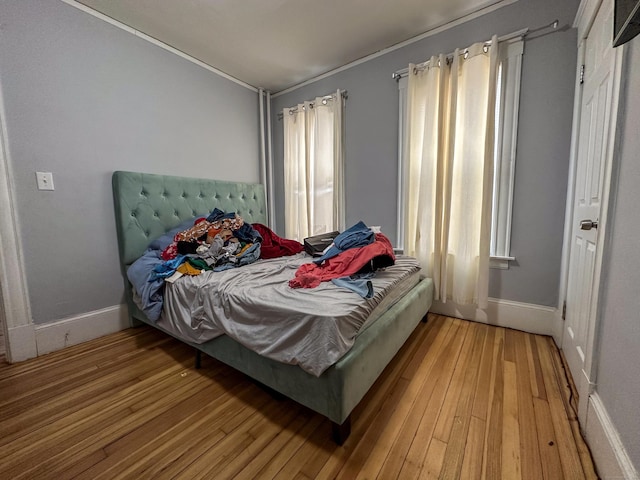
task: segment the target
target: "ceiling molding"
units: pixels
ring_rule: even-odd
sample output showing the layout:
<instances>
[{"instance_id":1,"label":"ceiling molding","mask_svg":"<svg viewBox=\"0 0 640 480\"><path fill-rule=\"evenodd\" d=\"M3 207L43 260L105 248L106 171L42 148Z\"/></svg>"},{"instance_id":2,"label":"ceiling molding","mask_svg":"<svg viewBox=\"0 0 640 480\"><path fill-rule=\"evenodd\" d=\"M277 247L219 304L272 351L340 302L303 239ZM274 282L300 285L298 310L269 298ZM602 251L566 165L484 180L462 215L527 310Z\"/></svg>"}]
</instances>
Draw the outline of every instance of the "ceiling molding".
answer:
<instances>
[{"instance_id":1,"label":"ceiling molding","mask_svg":"<svg viewBox=\"0 0 640 480\"><path fill-rule=\"evenodd\" d=\"M514 3L519 0L502 0L455 20L444 24L429 30L421 34L359 59L292 86L273 94L272 98L289 93L295 90L341 72L409 45L429 37L440 33L477 18L484 15Z\"/></svg>"},{"instance_id":2,"label":"ceiling molding","mask_svg":"<svg viewBox=\"0 0 640 480\"><path fill-rule=\"evenodd\" d=\"M146 11L144 7L127 4L124 0L115 0L113 4L106 0L62 0L64 3L136 36L226 79L257 93L260 86L274 93L274 97L285 94L396 50L465 23L516 2L517 0L457 0L447 7L447 0L440 0L435 4L449 12L450 22L441 17L440 24L430 27L424 24L425 31L398 43L391 43L403 38L401 33L404 24L391 23L380 23L384 17L379 14L390 7L382 0L372 6L372 12L358 23L360 30L367 20L382 28L381 33L390 29L396 33L395 37L387 35L387 42L378 42L380 50L367 55L367 49L353 50L353 61L347 56L334 51L335 43L328 42L326 52L319 42L296 45L292 50L272 48L260 55L260 46L250 42L233 42L233 35L242 35L242 30L228 30L228 21L220 31L223 39L242 45L232 51L238 55L228 58L228 50L220 51L220 45L228 42L206 43L207 35L201 36L216 22L246 13L241 7L217 5L214 0L194 0L191 10L182 10L169 0L159 1L158 5L164 5L164 9ZM184 24L193 24L195 37L185 43L185 30L166 29L161 25L174 25L172 18L165 15L179 15ZM283 41L281 29L265 31L261 26L263 34L268 36L263 43L270 45L275 40ZM404 0L407 7L404 17L413 12L423 14L423 8L418 0ZM278 15L277 7L261 7L257 9L271 14ZM466 8L466 14L458 18L465 10L460 8L465 2L468 7L476 4L477 11ZM307 65L304 58L317 58L318 66L312 62ZM239 58L246 58L241 67L237 64ZM352 3L350 11L353 15L357 3ZM251 66L256 58L256 65L262 65L263 69ZM204 45L211 45L211 50L202 50ZM305 72L314 76L304 80ZM281 58L284 52L288 52L286 61ZM293 0L281 0L282 5ZM329 70L323 73L322 64ZM249 22L257 20L254 14ZM358 43L354 39L352 49ZM414 28L413 33L421 31Z\"/></svg>"},{"instance_id":3,"label":"ceiling molding","mask_svg":"<svg viewBox=\"0 0 640 480\"><path fill-rule=\"evenodd\" d=\"M151 43L165 50L181 57L207 70L250 90L254 92L258 92L258 88L234 77L224 72L161 41L135 29L113 18L99 12L75 0L60 0L64 3L80 10L95 17Z\"/></svg>"}]
</instances>

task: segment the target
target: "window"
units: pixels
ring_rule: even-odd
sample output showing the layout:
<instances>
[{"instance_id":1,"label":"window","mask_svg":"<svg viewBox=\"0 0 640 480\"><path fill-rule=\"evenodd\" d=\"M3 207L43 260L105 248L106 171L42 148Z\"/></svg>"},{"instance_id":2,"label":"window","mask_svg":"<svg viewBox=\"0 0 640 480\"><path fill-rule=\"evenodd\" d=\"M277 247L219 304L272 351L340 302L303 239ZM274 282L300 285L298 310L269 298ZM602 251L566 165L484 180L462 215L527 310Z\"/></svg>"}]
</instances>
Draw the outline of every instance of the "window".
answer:
<instances>
[{"instance_id":1,"label":"window","mask_svg":"<svg viewBox=\"0 0 640 480\"><path fill-rule=\"evenodd\" d=\"M325 232L344 229L344 162L343 93L339 89L336 93L315 99L283 110L285 189L285 237L301 241L307 237Z\"/></svg>"},{"instance_id":2,"label":"window","mask_svg":"<svg viewBox=\"0 0 640 480\"><path fill-rule=\"evenodd\" d=\"M495 108L495 140L494 173L492 204L492 220L490 254L491 258L491 268L508 269L508 262L513 259L510 255L510 242L513 194L515 167L517 127L523 45L523 40L519 38L500 43ZM399 94L398 211L398 248L403 249L405 245L404 238L404 224L406 201L404 194L408 184L408 131L406 127L407 111L407 93L408 77L400 73L398 82Z\"/></svg>"}]
</instances>

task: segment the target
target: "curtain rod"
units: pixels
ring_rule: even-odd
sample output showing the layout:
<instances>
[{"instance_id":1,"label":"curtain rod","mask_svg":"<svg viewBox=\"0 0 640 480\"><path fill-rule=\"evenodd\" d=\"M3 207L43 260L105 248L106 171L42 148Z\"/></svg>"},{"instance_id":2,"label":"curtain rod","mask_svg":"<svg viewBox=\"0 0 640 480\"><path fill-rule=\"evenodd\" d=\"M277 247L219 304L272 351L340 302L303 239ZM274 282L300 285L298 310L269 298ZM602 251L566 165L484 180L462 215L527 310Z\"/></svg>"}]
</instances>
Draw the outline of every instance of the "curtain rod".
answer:
<instances>
[{"instance_id":1,"label":"curtain rod","mask_svg":"<svg viewBox=\"0 0 640 480\"><path fill-rule=\"evenodd\" d=\"M331 94L320 97L321 102L326 105L327 101L335 99L336 93ZM289 108L289 114L291 115L298 112L298 107L297 106ZM348 99L347 90L340 90L340 94L343 99ZM282 112L277 113L278 120L282 120L283 116ZM312 108L315 104L315 100L314 101L309 102ZM303 108L304 111L304 105Z\"/></svg>"},{"instance_id":2,"label":"curtain rod","mask_svg":"<svg viewBox=\"0 0 640 480\"><path fill-rule=\"evenodd\" d=\"M557 29L559 22L557 18L553 22L534 29L525 28L502 36L498 37L498 43L509 41L518 38L523 38L533 33L552 27L554 30ZM400 79L408 74L408 67L392 73L392 78L398 81ZM416 65L416 68L424 68L429 62L429 60ZM489 40L484 42L485 45L490 45L492 40ZM453 57L453 53L446 55L446 58Z\"/></svg>"}]
</instances>

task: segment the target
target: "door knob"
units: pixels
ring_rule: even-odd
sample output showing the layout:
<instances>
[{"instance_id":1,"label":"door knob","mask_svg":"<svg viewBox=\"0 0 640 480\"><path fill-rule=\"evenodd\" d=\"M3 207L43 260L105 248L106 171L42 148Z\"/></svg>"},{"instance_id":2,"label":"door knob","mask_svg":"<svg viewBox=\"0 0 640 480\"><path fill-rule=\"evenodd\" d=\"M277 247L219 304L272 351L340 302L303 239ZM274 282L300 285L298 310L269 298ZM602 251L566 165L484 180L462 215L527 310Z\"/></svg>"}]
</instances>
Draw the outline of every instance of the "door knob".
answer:
<instances>
[{"instance_id":1,"label":"door knob","mask_svg":"<svg viewBox=\"0 0 640 480\"><path fill-rule=\"evenodd\" d=\"M581 230L591 230L592 228L596 228L597 230L598 225L598 221L587 220L583 220L580 222L580 226Z\"/></svg>"}]
</instances>

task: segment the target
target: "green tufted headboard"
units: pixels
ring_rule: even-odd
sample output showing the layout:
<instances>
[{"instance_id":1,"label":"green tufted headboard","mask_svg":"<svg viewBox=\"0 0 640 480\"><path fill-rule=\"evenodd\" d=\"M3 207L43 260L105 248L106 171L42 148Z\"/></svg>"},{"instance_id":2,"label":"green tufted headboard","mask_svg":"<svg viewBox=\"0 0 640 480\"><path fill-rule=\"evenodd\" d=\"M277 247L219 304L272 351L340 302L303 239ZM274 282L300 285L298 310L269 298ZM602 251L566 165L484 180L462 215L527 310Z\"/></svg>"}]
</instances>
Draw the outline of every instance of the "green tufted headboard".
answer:
<instances>
[{"instance_id":1,"label":"green tufted headboard","mask_svg":"<svg viewBox=\"0 0 640 480\"><path fill-rule=\"evenodd\" d=\"M120 259L123 266L128 266L141 256L151 241L188 219L198 216L205 216L216 207L227 212L236 211L246 222L266 224L265 192L262 185L183 177L120 171L115 171L112 178L116 222Z\"/></svg>"}]
</instances>

